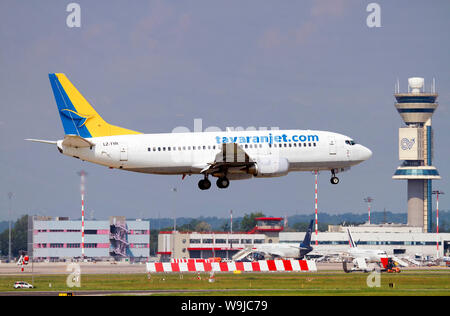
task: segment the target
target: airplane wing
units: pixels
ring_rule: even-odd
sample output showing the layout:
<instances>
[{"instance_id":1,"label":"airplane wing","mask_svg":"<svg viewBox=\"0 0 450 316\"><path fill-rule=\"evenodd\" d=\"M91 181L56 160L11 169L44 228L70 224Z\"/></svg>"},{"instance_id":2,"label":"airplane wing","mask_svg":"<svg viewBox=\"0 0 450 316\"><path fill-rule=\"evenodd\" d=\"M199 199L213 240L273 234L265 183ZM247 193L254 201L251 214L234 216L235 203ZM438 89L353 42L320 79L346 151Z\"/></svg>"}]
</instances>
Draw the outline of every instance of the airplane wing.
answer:
<instances>
[{"instance_id":1,"label":"airplane wing","mask_svg":"<svg viewBox=\"0 0 450 316\"><path fill-rule=\"evenodd\" d=\"M221 150L215 157L214 162L207 164L201 171L201 173L212 173L220 171L224 169L233 168L240 168L244 169L253 166L254 162L247 153L243 150L241 146L236 143L224 143Z\"/></svg>"}]
</instances>

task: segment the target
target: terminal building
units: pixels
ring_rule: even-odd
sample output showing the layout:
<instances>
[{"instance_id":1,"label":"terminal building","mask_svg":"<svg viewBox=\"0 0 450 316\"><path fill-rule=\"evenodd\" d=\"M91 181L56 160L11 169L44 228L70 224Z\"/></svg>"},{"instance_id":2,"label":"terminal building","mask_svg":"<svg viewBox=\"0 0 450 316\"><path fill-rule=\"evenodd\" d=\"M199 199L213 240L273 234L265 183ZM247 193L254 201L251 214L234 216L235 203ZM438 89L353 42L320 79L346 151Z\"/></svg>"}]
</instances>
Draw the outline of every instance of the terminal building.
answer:
<instances>
[{"instance_id":1,"label":"terminal building","mask_svg":"<svg viewBox=\"0 0 450 316\"><path fill-rule=\"evenodd\" d=\"M109 217L109 220L86 220L84 223L84 250L85 258L97 260L107 260L111 259L118 260L127 259L135 261L147 261L149 256L150 244L150 226L148 221L134 220L131 221L119 216ZM39 216L29 216L28 227L28 254L35 260L48 260L53 261L70 260L82 257L82 251L81 220L71 220L66 217L58 217L54 218Z\"/></svg>"},{"instance_id":2,"label":"terminal building","mask_svg":"<svg viewBox=\"0 0 450 316\"><path fill-rule=\"evenodd\" d=\"M402 224L363 224L365 225L347 227L330 225L327 232L318 232L317 236L313 231L311 244L314 249L309 255L318 256L345 252L349 247L347 228L351 231L353 238L361 248L383 249L390 255L410 257L441 257L450 253L450 233L424 233L421 227L415 227ZM247 233L201 232L186 232L170 231L160 232L158 239L158 254L160 261L169 261L173 259L184 259L220 257L224 259L230 259L239 251L250 246L266 243L286 243L297 246L304 240L305 232L285 232L281 222L281 218L266 218L257 218L257 225L253 230Z\"/></svg>"},{"instance_id":3,"label":"terminal building","mask_svg":"<svg viewBox=\"0 0 450 316\"><path fill-rule=\"evenodd\" d=\"M444 255L448 256L450 252L450 233L426 233L422 231L422 227L414 227L401 224L384 224L380 225L372 224L365 224L363 225L349 227L339 226L329 226L328 232L319 232L317 236L313 233L312 240L312 245L314 249L310 254L328 254L334 252L346 251L349 247L349 239L347 229L351 232L352 236L358 247L370 249L381 249L386 251L388 255L411 257L421 256L424 257L442 258ZM281 232L279 236L280 243L288 243L294 245L298 245L304 236L305 232ZM318 242L316 247L315 243L316 237Z\"/></svg>"}]
</instances>

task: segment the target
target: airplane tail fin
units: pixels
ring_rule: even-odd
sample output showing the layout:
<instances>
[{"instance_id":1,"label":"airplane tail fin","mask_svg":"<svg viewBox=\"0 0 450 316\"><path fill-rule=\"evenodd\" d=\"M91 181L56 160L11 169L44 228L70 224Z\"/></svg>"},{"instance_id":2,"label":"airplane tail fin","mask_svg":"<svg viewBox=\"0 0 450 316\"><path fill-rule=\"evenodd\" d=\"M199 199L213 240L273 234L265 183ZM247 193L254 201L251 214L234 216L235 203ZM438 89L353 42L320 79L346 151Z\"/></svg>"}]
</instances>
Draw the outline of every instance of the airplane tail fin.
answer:
<instances>
[{"instance_id":1,"label":"airplane tail fin","mask_svg":"<svg viewBox=\"0 0 450 316\"><path fill-rule=\"evenodd\" d=\"M63 73L50 73L49 78L64 130L66 135L75 135L86 138L118 135L139 134L141 133L134 131L109 124L101 117L77 89L73 85Z\"/></svg>"},{"instance_id":2,"label":"airplane tail fin","mask_svg":"<svg viewBox=\"0 0 450 316\"><path fill-rule=\"evenodd\" d=\"M314 220L311 220L310 224L306 233L303 241L301 242L300 247L303 248L308 248L310 247L312 231L313 229L313 224Z\"/></svg>"},{"instance_id":3,"label":"airplane tail fin","mask_svg":"<svg viewBox=\"0 0 450 316\"><path fill-rule=\"evenodd\" d=\"M357 247L355 242L354 241L349 229L347 229L348 234L349 238L350 247L352 248L356 248Z\"/></svg>"}]
</instances>

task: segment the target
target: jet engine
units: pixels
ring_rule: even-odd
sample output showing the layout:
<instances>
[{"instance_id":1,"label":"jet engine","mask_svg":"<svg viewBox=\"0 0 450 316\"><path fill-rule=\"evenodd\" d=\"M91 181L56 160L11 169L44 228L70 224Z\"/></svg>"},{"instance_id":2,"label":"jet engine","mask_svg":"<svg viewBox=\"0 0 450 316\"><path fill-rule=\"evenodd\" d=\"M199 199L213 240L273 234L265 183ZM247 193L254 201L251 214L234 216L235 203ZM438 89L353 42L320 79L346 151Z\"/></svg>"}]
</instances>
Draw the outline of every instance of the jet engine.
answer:
<instances>
[{"instance_id":1,"label":"jet engine","mask_svg":"<svg viewBox=\"0 0 450 316\"><path fill-rule=\"evenodd\" d=\"M285 158L277 158L275 159L271 157L262 157L257 160L253 166L249 167L247 172L257 177L278 177L287 175L289 168L289 161Z\"/></svg>"}]
</instances>

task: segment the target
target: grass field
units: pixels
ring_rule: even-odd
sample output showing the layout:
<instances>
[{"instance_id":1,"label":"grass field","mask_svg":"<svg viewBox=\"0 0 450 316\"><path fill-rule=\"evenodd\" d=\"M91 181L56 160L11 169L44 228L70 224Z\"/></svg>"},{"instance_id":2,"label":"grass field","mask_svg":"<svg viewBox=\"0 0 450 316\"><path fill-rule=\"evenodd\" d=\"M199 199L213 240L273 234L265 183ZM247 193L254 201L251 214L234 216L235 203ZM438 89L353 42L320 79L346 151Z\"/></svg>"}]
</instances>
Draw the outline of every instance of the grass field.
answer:
<instances>
[{"instance_id":1,"label":"grass field","mask_svg":"<svg viewBox=\"0 0 450 316\"><path fill-rule=\"evenodd\" d=\"M253 273L231 274L233 273L216 274L214 283L208 282L209 274L200 274L201 279L197 279L197 274L152 274L150 280L146 274L89 274L81 275L81 287L69 288L66 284L67 275L35 275L33 285L37 288L16 290L12 286L16 280L31 282L31 275L15 276L0 276L0 292L11 291L53 291L60 292L67 291L71 292L84 291L109 291L146 290L159 291L176 290L180 292L163 292L155 294L162 295L250 295L254 296L261 295L265 296L280 295L286 296L307 295L406 295L450 295L450 271L428 270L426 271L403 271L399 274L381 273L379 287L369 287L367 283L368 273L353 273L347 274L340 272L332 271L312 273Z\"/></svg>"}]
</instances>

